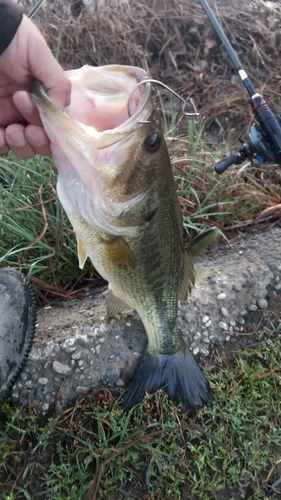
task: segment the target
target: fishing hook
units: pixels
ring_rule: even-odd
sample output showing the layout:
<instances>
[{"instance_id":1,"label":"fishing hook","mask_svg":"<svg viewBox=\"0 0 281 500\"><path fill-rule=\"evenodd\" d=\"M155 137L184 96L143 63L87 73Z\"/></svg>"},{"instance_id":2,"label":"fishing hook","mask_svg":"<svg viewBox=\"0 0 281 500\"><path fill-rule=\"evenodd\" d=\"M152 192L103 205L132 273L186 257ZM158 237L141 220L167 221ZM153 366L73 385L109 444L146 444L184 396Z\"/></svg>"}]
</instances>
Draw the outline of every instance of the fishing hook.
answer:
<instances>
[{"instance_id":1,"label":"fishing hook","mask_svg":"<svg viewBox=\"0 0 281 500\"><path fill-rule=\"evenodd\" d=\"M168 86L162 82L154 79L147 78L138 83L134 88L129 96L127 108L129 117L131 117L132 116L131 111L131 104L132 98L136 90L142 85L148 83L154 83L163 87L175 96L183 103L181 109L181 111L182 115L187 116L191 116L195 117L195 123L198 123L198 118L199 114L196 109L195 103L193 99L194 98L188 98L188 100L191 104L195 112L191 113L187 112L185 108L187 104L187 101L172 89Z\"/></svg>"}]
</instances>

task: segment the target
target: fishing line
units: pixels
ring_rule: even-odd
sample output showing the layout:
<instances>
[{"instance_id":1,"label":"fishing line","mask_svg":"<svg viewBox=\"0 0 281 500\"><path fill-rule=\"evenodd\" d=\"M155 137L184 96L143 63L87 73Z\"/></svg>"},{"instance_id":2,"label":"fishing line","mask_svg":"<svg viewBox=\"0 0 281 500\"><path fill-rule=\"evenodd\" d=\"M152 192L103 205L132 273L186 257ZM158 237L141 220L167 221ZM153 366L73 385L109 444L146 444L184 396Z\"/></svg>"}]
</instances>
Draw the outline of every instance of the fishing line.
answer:
<instances>
[{"instance_id":1,"label":"fishing line","mask_svg":"<svg viewBox=\"0 0 281 500\"><path fill-rule=\"evenodd\" d=\"M181 111L182 115L195 117L195 123L198 123L198 119L199 113L197 112L195 103L193 99L189 98L186 100L182 97L176 92L168 86L162 82L154 79L146 78L148 79L143 80L136 85L132 91L128 99L128 101L127 108L129 117L133 116L132 115L131 110L131 104L132 98L136 90L141 86L147 83L154 83L163 87L179 99L182 103ZM193 113L186 111L186 107L189 103L191 104L194 111Z\"/></svg>"},{"instance_id":2,"label":"fishing line","mask_svg":"<svg viewBox=\"0 0 281 500\"><path fill-rule=\"evenodd\" d=\"M39 9L44 1L45 0L38 0L37 2L31 9L27 15L28 18L32 18L36 13Z\"/></svg>"}]
</instances>

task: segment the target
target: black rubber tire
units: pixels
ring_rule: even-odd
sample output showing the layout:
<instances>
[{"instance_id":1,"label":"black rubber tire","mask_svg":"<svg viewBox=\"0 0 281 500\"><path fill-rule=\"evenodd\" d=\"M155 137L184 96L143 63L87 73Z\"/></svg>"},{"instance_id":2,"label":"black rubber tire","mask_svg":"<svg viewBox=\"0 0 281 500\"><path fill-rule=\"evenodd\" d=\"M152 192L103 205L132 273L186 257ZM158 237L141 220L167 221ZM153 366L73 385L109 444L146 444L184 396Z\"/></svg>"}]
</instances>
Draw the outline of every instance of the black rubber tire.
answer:
<instances>
[{"instance_id":1,"label":"black rubber tire","mask_svg":"<svg viewBox=\"0 0 281 500\"><path fill-rule=\"evenodd\" d=\"M35 331L36 315L36 304L33 289L22 273L11 268L0 269L0 405L9 396L12 388L24 366L30 352Z\"/></svg>"}]
</instances>

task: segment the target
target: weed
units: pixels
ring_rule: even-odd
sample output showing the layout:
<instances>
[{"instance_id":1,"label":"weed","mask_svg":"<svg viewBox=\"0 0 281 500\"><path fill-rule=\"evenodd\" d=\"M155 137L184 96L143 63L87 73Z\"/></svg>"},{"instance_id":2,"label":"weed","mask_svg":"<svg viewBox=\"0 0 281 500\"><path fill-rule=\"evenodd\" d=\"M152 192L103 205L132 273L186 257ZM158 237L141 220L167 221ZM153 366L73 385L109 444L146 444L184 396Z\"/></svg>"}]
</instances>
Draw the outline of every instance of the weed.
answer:
<instances>
[{"instance_id":1,"label":"weed","mask_svg":"<svg viewBox=\"0 0 281 500\"><path fill-rule=\"evenodd\" d=\"M277 498L272 488L278 488L278 464L280 459L281 439L279 424L281 414L280 389L281 381L279 368L281 361L281 337L274 332L260 332L254 345L237 351L233 364L226 364L217 352L206 369L216 402L213 408L203 410L195 414L183 413L174 406L161 390L154 397L147 396L142 403L126 414L122 411L122 398L117 398L107 391L82 398L60 415L44 418L6 404L2 405L0 427L0 485L3 500L27 498L35 498L89 500L95 498L111 500L140 498L173 500L185 498L192 500L222 500L227 498L235 500L250 491L254 500Z\"/></svg>"}]
</instances>

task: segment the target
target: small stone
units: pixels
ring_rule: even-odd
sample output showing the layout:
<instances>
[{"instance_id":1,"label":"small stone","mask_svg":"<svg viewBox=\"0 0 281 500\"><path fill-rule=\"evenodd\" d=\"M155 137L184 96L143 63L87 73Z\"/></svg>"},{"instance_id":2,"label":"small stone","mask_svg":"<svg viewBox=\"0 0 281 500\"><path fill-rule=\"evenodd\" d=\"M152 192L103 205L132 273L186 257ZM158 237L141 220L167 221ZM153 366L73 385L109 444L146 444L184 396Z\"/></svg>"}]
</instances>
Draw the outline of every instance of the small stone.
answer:
<instances>
[{"instance_id":1,"label":"small stone","mask_svg":"<svg viewBox=\"0 0 281 500\"><path fill-rule=\"evenodd\" d=\"M127 354L122 351L121 350L118 354L118 355L120 358L121 359L126 361L128 358Z\"/></svg>"},{"instance_id":2,"label":"small stone","mask_svg":"<svg viewBox=\"0 0 281 500\"><path fill-rule=\"evenodd\" d=\"M73 369L69 366L59 362L59 361L54 360L52 364L52 370L60 374L65 375L69 374L72 370Z\"/></svg>"},{"instance_id":3,"label":"small stone","mask_svg":"<svg viewBox=\"0 0 281 500\"><path fill-rule=\"evenodd\" d=\"M242 304L242 300L241 297L237 296L236 296L234 301L234 305L236 306L240 306Z\"/></svg>"},{"instance_id":4,"label":"small stone","mask_svg":"<svg viewBox=\"0 0 281 500\"><path fill-rule=\"evenodd\" d=\"M240 316L239 315L236 319L239 324L241 325L245 324L245 321L243 317Z\"/></svg>"},{"instance_id":5,"label":"small stone","mask_svg":"<svg viewBox=\"0 0 281 500\"><path fill-rule=\"evenodd\" d=\"M202 319L202 323L205 324L207 321L208 323L209 317L210 316L205 315L204 315Z\"/></svg>"},{"instance_id":6,"label":"small stone","mask_svg":"<svg viewBox=\"0 0 281 500\"><path fill-rule=\"evenodd\" d=\"M225 317L228 317L229 314L227 309L224 307L223 306L220 310L222 315Z\"/></svg>"},{"instance_id":7,"label":"small stone","mask_svg":"<svg viewBox=\"0 0 281 500\"><path fill-rule=\"evenodd\" d=\"M240 312L240 316L244 317L248 315L248 313L246 309L245 309Z\"/></svg>"},{"instance_id":8,"label":"small stone","mask_svg":"<svg viewBox=\"0 0 281 500\"><path fill-rule=\"evenodd\" d=\"M274 285L274 289L278 291L279 290L281 290L281 283L276 283L278 284Z\"/></svg>"},{"instance_id":9,"label":"small stone","mask_svg":"<svg viewBox=\"0 0 281 500\"><path fill-rule=\"evenodd\" d=\"M48 403L44 403L42 406L42 412L45 412L49 410L49 404Z\"/></svg>"},{"instance_id":10,"label":"small stone","mask_svg":"<svg viewBox=\"0 0 281 500\"><path fill-rule=\"evenodd\" d=\"M192 319L192 318L190 314L186 314L183 316L185 321L189 323L191 323Z\"/></svg>"},{"instance_id":11,"label":"small stone","mask_svg":"<svg viewBox=\"0 0 281 500\"><path fill-rule=\"evenodd\" d=\"M217 300L220 301L225 300L226 298L226 294L222 292L223 293L218 294L217 296Z\"/></svg>"},{"instance_id":12,"label":"small stone","mask_svg":"<svg viewBox=\"0 0 281 500\"><path fill-rule=\"evenodd\" d=\"M193 353L193 355L197 355L199 352L199 347L197 346L195 347L194 347L192 351Z\"/></svg>"},{"instance_id":13,"label":"small stone","mask_svg":"<svg viewBox=\"0 0 281 500\"><path fill-rule=\"evenodd\" d=\"M231 337L232 336L228 335L225 337L225 341L228 342L230 341Z\"/></svg>"},{"instance_id":14,"label":"small stone","mask_svg":"<svg viewBox=\"0 0 281 500\"><path fill-rule=\"evenodd\" d=\"M63 346L63 345L59 348L61 348L61 350L69 354L70 354L76 351L76 347L72 346L71 347Z\"/></svg>"},{"instance_id":15,"label":"small stone","mask_svg":"<svg viewBox=\"0 0 281 500\"><path fill-rule=\"evenodd\" d=\"M106 337L103 337L99 339L100 344L101 343L104 343L106 339L104 338Z\"/></svg>"},{"instance_id":16,"label":"small stone","mask_svg":"<svg viewBox=\"0 0 281 500\"><path fill-rule=\"evenodd\" d=\"M255 304L251 304L249 307L249 311L253 312L258 310L258 308Z\"/></svg>"},{"instance_id":17,"label":"small stone","mask_svg":"<svg viewBox=\"0 0 281 500\"><path fill-rule=\"evenodd\" d=\"M209 354L209 350L204 347L201 347L200 350L200 352L202 355L207 357Z\"/></svg>"},{"instance_id":18,"label":"small stone","mask_svg":"<svg viewBox=\"0 0 281 500\"><path fill-rule=\"evenodd\" d=\"M205 327L208 328L212 325L212 321L210 320L205 323Z\"/></svg>"},{"instance_id":19,"label":"small stone","mask_svg":"<svg viewBox=\"0 0 281 500\"><path fill-rule=\"evenodd\" d=\"M250 289L254 287L256 284L256 280L251 280L248 284L248 288L250 288Z\"/></svg>"},{"instance_id":20,"label":"small stone","mask_svg":"<svg viewBox=\"0 0 281 500\"><path fill-rule=\"evenodd\" d=\"M261 309L266 309L268 305L268 301L265 299L260 299L257 303L258 307Z\"/></svg>"},{"instance_id":21,"label":"small stone","mask_svg":"<svg viewBox=\"0 0 281 500\"><path fill-rule=\"evenodd\" d=\"M277 268L277 264L273 262L270 262L267 264L269 269L270 269L270 271L274 273L275 271L276 273Z\"/></svg>"},{"instance_id":22,"label":"small stone","mask_svg":"<svg viewBox=\"0 0 281 500\"><path fill-rule=\"evenodd\" d=\"M236 270L231 270L233 271L229 271L228 270L227 275L232 277L235 276L236 276L237 272Z\"/></svg>"},{"instance_id":23,"label":"small stone","mask_svg":"<svg viewBox=\"0 0 281 500\"><path fill-rule=\"evenodd\" d=\"M115 357L115 355L111 355L110 354L109 359L114 359Z\"/></svg>"},{"instance_id":24,"label":"small stone","mask_svg":"<svg viewBox=\"0 0 281 500\"><path fill-rule=\"evenodd\" d=\"M23 382L25 382L27 379L28 378L26 373L22 372L20 375L20 380Z\"/></svg>"},{"instance_id":25,"label":"small stone","mask_svg":"<svg viewBox=\"0 0 281 500\"><path fill-rule=\"evenodd\" d=\"M141 357L141 353L135 352L134 351L133 355L138 358Z\"/></svg>"},{"instance_id":26,"label":"small stone","mask_svg":"<svg viewBox=\"0 0 281 500\"><path fill-rule=\"evenodd\" d=\"M205 329L202 333L203 337L209 337L209 332L206 330Z\"/></svg>"},{"instance_id":27,"label":"small stone","mask_svg":"<svg viewBox=\"0 0 281 500\"><path fill-rule=\"evenodd\" d=\"M208 337L204 337L203 340L204 343L209 344L210 343L210 339Z\"/></svg>"},{"instance_id":28,"label":"small stone","mask_svg":"<svg viewBox=\"0 0 281 500\"><path fill-rule=\"evenodd\" d=\"M234 327L236 326L236 322L234 320L230 320L230 324L233 328Z\"/></svg>"},{"instance_id":29,"label":"small stone","mask_svg":"<svg viewBox=\"0 0 281 500\"><path fill-rule=\"evenodd\" d=\"M195 340L201 339L201 335L202 336L200 332L199 331L195 333L193 339L194 337L194 341Z\"/></svg>"},{"instance_id":30,"label":"small stone","mask_svg":"<svg viewBox=\"0 0 281 500\"><path fill-rule=\"evenodd\" d=\"M88 391L88 387L82 386L77 386L75 390L76 393L79 394L86 393Z\"/></svg>"},{"instance_id":31,"label":"small stone","mask_svg":"<svg viewBox=\"0 0 281 500\"><path fill-rule=\"evenodd\" d=\"M124 385L124 381L122 379L118 379L115 383L116 386L119 387L123 387Z\"/></svg>"},{"instance_id":32,"label":"small stone","mask_svg":"<svg viewBox=\"0 0 281 500\"><path fill-rule=\"evenodd\" d=\"M77 364L78 364L79 367L82 367L84 363L84 361L83 360L79 360Z\"/></svg>"},{"instance_id":33,"label":"small stone","mask_svg":"<svg viewBox=\"0 0 281 500\"><path fill-rule=\"evenodd\" d=\"M118 378L118 375L114 373L108 373L110 374L106 374L104 377L105 382L109 384L115 384Z\"/></svg>"},{"instance_id":34,"label":"small stone","mask_svg":"<svg viewBox=\"0 0 281 500\"><path fill-rule=\"evenodd\" d=\"M82 352L80 351L76 351L78 352L74 352L71 356L72 360L79 360L81 358L82 354Z\"/></svg>"},{"instance_id":35,"label":"small stone","mask_svg":"<svg viewBox=\"0 0 281 500\"><path fill-rule=\"evenodd\" d=\"M26 391L22 391L24 392L21 392L20 396L19 401L21 405L27 405L28 403L28 392Z\"/></svg>"},{"instance_id":36,"label":"small stone","mask_svg":"<svg viewBox=\"0 0 281 500\"><path fill-rule=\"evenodd\" d=\"M42 385L46 385L48 382L48 378L44 377L40 377L38 380L38 383Z\"/></svg>"},{"instance_id":37,"label":"small stone","mask_svg":"<svg viewBox=\"0 0 281 500\"><path fill-rule=\"evenodd\" d=\"M99 355L101 350L101 346L102 345L98 344L95 349L96 350L96 354L98 354Z\"/></svg>"},{"instance_id":38,"label":"small stone","mask_svg":"<svg viewBox=\"0 0 281 500\"><path fill-rule=\"evenodd\" d=\"M38 386L37 386L34 391L35 400L36 399L41 400L43 399L42 394L42 387Z\"/></svg>"},{"instance_id":39,"label":"small stone","mask_svg":"<svg viewBox=\"0 0 281 500\"><path fill-rule=\"evenodd\" d=\"M220 321L218 325L220 329L221 328L223 330L228 330L228 324L222 321Z\"/></svg>"}]
</instances>

